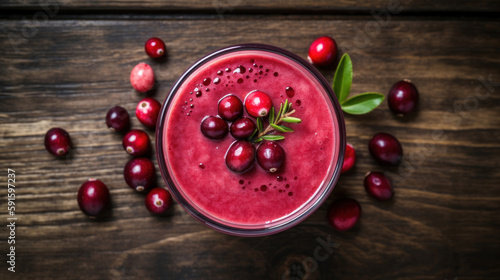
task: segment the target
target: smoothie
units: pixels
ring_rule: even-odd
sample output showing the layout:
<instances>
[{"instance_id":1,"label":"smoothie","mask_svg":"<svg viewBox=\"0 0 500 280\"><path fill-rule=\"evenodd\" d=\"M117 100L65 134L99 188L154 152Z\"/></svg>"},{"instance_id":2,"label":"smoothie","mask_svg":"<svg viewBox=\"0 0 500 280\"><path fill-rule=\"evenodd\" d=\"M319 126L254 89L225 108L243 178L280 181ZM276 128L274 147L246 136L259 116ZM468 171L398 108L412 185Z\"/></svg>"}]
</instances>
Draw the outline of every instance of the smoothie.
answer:
<instances>
[{"instance_id":1,"label":"smoothie","mask_svg":"<svg viewBox=\"0 0 500 280\"><path fill-rule=\"evenodd\" d=\"M241 50L214 58L197 69L184 81L171 101L164 120L163 139L162 147L167 168L173 183L184 199L199 212L217 222L237 227L253 226L257 227L275 223L303 210L303 206L310 201L319 190L331 180L336 166L340 150L338 121L331 100L317 79L305 68L293 60L273 52L256 50ZM270 173L263 170L256 162L250 170L241 174L232 173L225 165L225 153L235 140L230 133L221 140L216 141L206 138L200 131L200 123L207 116L217 115L217 107L219 99L231 93L243 101L246 95L253 90L259 90L267 93L271 97L274 107L278 109L287 98L297 112L293 115L303 121L298 124L285 124L295 132L275 134L285 136L284 140L277 141L285 150L285 161L283 166L277 173ZM255 120L245 110L244 115Z\"/></svg>"}]
</instances>

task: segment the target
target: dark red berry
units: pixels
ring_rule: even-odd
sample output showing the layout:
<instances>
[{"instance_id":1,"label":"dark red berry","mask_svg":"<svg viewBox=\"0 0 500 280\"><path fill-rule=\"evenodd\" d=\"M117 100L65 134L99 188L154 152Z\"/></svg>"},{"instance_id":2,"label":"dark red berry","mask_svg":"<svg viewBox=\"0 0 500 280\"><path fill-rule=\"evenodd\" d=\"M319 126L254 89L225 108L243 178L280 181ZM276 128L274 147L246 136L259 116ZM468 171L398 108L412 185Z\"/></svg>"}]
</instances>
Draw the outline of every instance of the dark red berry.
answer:
<instances>
[{"instance_id":1,"label":"dark red berry","mask_svg":"<svg viewBox=\"0 0 500 280\"><path fill-rule=\"evenodd\" d=\"M106 123L108 127L109 128L114 131L123 131L129 128L130 126L130 118L128 113L127 110L119 106L116 106L108 110L106 117Z\"/></svg>"},{"instance_id":2,"label":"dark red berry","mask_svg":"<svg viewBox=\"0 0 500 280\"><path fill-rule=\"evenodd\" d=\"M145 46L145 50L148 56L152 58L158 58L164 55L166 51L165 43L161 39L156 37L152 37L146 42Z\"/></svg>"},{"instance_id":3,"label":"dark red berry","mask_svg":"<svg viewBox=\"0 0 500 280\"><path fill-rule=\"evenodd\" d=\"M387 98L389 107L394 114L400 115L404 115L409 113L414 110L418 103L419 95L417 88L408 80L404 80L398 82L392 86L390 90Z\"/></svg>"},{"instance_id":4,"label":"dark red berry","mask_svg":"<svg viewBox=\"0 0 500 280\"><path fill-rule=\"evenodd\" d=\"M381 172L377 172L373 171L369 172L365 175L364 181L364 185L367 192L372 196L380 200L390 200L393 196L393 189L391 183L387 177Z\"/></svg>"},{"instance_id":5,"label":"dark red berry","mask_svg":"<svg viewBox=\"0 0 500 280\"><path fill-rule=\"evenodd\" d=\"M146 207L151 213L156 214L162 214L166 212L171 206L172 204L172 200L171 196L169 192L163 188L159 187L156 187L149 192L146 197L145 202Z\"/></svg>"},{"instance_id":6,"label":"dark red berry","mask_svg":"<svg viewBox=\"0 0 500 280\"><path fill-rule=\"evenodd\" d=\"M397 139L393 136L387 133L377 133L372 138L369 143L369 149L370 153L375 160L382 164L387 164L396 165L401 162L403 153L401 145Z\"/></svg>"},{"instance_id":7,"label":"dark red berry","mask_svg":"<svg viewBox=\"0 0 500 280\"><path fill-rule=\"evenodd\" d=\"M251 92L246 96L245 101L245 107L248 113L249 114L254 117L263 117L267 116L271 109L272 105L272 101L268 94L261 91L256 90Z\"/></svg>"},{"instance_id":8,"label":"dark red berry","mask_svg":"<svg viewBox=\"0 0 500 280\"><path fill-rule=\"evenodd\" d=\"M337 54L337 47L335 42L332 38L327 36L316 38L310 46L308 54L308 58L309 62L315 65L320 66L325 66L332 63L335 59Z\"/></svg>"},{"instance_id":9,"label":"dark red berry","mask_svg":"<svg viewBox=\"0 0 500 280\"><path fill-rule=\"evenodd\" d=\"M148 91L153 88L155 82L155 78L153 70L148 64L144 63L139 63L132 69L130 77L131 85L139 92L143 93Z\"/></svg>"},{"instance_id":10,"label":"dark red berry","mask_svg":"<svg viewBox=\"0 0 500 280\"><path fill-rule=\"evenodd\" d=\"M139 121L144 125L150 128L155 128L157 121L158 115L161 108L161 104L156 100L148 97L141 100L138 104L136 108L136 116Z\"/></svg>"},{"instance_id":11,"label":"dark red berry","mask_svg":"<svg viewBox=\"0 0 500 280\"><path fill-rule=\"evenodd\" d=\"M243 117L239 119L238 119L231 124L230 129L231 134L234 138L241 139L249 138L254 133L256 129L256 125L253 120L247 117Z\"/></svg>"},{"instance_id":12,"label":"dark red berry","mask_svg":"<svg viewBox=\"0 0 500 280\"><path fill-rule=\"evenodd\" d=\"M273 173L279 170L284 163L285 153L283 149L280 145L275 142L271 141L265 141L257 148L257 162L265 171Z\"/></svg>"},{"instance_id":13,"label":"dark red berry","mask_svg":"<svg viewBox=\"0 0 500 280\"><path fill-rule=\"evenodd\" d=\"M77 198L78 204L80 208L86 215L91 216L98 216L102 214L110 205L110 195L109 191L107 187L102 181L92 178L91 177L88 181L82 184L78 192Z\"/></svg>"},{"instance_id":14,"label":"dark red berry","mask_svg":"<svg viewBox=\"0 0 500 280\"><path fill-rule=\"evenodd\" d=\"M147 133L141 130L130 130L124 137L122 142L123 146L127 153L133 156L140 156L146 154L150 149L150 139Z\"/></svg>"},{"instance_id":15,"label":"dark red berry","mask_svg":"<svg viewBox=\"0 0 500 280\"><path fill-rule=\"evenodd\" d=\"M61 156L66 155L69 151L71 147L71 143L69 134L65 130L61 128L52 128L48 130L45 136L45 142L44 140L45 146L47 151L56 156Z\"/></svg>"},{"instance_id":16,"label":"dark red berry","mask_svg":"<svg viewBox=\"0 0 500 280\"><path fill-rule=\"evenodd\" d=\"M341 173L344 173L350 170L354 165L356 161L356 155L354 147L351 144L347 143L345 152L344 161L341 169Z\"/></svg>"},{"instance_id":17,"label":"dark red berry","mask_svg":"<svg viewBox=\"0 0 500 280\"><path fill-rule=\"evenodd\" d=\"M221 118L228 121L233 121L242 116L243 112L243 105L240 99L237 97L233 95L227 95L220 100L218 104L218 113Z\"/></svg>"},{"instance_id":18,"label":"dark red berry","mask_svg":"<svg viewBox=\"0 0 500 280\"><path fill-rule=\"evenodd\" d=\"M216 140L224 138L227 135L228 131L228 124L224 120L219 117L215 116L208 116L203 119L201 125L201 131L205 137Z\"/></svg>"},{"instance_id":19,"label":"dark red berry","mask_svg":"<svg viewBox=\"0 0 500 280\"><path fill-rule=\"evenodd\" d=\"M126 163L124 170L124 177L127 184L132 188L140 192L151 188L154 182L155 176L155 168L153 163L149 159L145 158L133 158Z\"/></svg>"},{"instance_id":20,"label":"dark red berry","mask_svg":"<svg viewBox=\"0 0 500 280\"><path fill-rule=\"evenodd\" d=\"M356 224L360 217L361 213L361 207L359 203L355 200L350 198L344 198L333 202L333 203L329 210L328 215L328 221L336 230L341 231L345 231L350 229Z\"/></svg>"},{"instance_id":21,"label":"dark red berry","mask_svg":"<svg viewBox=\"0 0 500 280\"><path fill-rule=\"evenodd\" d=\"M239 140L232 143L227 152L225 157L226 161L226 166L232 171L236 173L242 173L248 170L252 167L255 157L255 149L254 145L250 142L245 140Z\"/></svg>"}]
</instances>

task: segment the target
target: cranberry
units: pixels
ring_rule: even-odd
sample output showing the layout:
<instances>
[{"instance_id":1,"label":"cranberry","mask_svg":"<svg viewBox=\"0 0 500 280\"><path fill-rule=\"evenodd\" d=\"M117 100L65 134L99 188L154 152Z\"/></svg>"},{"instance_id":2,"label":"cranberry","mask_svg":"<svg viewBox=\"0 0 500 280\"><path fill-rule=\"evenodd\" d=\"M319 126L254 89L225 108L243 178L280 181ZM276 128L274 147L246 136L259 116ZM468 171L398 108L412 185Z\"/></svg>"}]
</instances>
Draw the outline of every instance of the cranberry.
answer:
<instances>
[{"instance_id":1,"label":"cranberry","mask_svg":"<svg viewBox=\"0 0 500 280\"><path fill-rule=\"evenodd\" d=\"M132 86L138 91L142 93L151 90L153 87L155 82L155 78L153 70L148 64L144 63L140 63L135 66L131 72L130 79Z\"/></svg>"},{"instance_id":2,"label":"cranberry","mask_svg":"<svg viewBox=\"0 0 500 280\"><path fill-rule=\"evenodd\" d=\"M351 144L347 143L345 152L344 161L341 169L341 173L344 173L350 170L354 165L356 161L356 155L354 147Z\"/></svg>"},{"instance_id":3,"label":"cranberry","mask_svg":"<svg viewBox=\"0 0 500 280\"><path fill-rule=\"evenodd\" d=\"M146 154L150 149L150 139L147 133L141 130L130 130L124 137L122 141L123 147L127 153L133 156L140 156Z\"/></svg>"},{"instance_id":4,"label":"cranberry","mask_svg":"<svg viewBox=\"0 0 500 280\"><path fill-rule=\"evenodd\" d=\"M141 100L138 104L136 108L136 116L141 123L146 126L150 128L155 128L157 121L158 116L161 106L161 105L157 100L148 97Z\"/></svg>"},{"instance_id":5,"label":"cranberry","mask_svg":"<svg viewBox=\"0 0 500 280\"><path fill-rule=\"evenodd\" d=\"M241 139L249 138L255 132L256 128L256 124L251 119L247 117L243 117L243 118L238 119L231 124L230 129L231 134L234 138Z\"/></svg>"},{"instance_id":6,"label":"cranberry","mask_svg":"<svg viewBox=\"0 0 500 280\"><path fill-rule=\"evenodd\" d=\"M219 116L225 120L229 121L233 121L242 116L243 112L243 105L240 99L237 97L233 95L227 95L220 100L218 106L218 112Z\"/></svg>"},{"instance_id":7,"label":"cranberry","mask_svg":"<svg viewBox=\"0 0 500 280\"><path fill-rule=\"evenodd\" d=\"M365 176L364 181L364 185L367 192L372 196L380 200L390 200L393 196L393 189L391 184L388 178L381 172L377 172L371 171L373 172L368 172Z\"/></svg>"},{"instance_id":8,"label":"cranberry","mask_svg":"<svg viewBox=\"0 0 500 280\"><path fill-rule=\"evenodd\" d=\"M172 204L172 200L171 196L169 192L163 188L159 187L156 187L149 192L146 197L145 202L146 207L151 213L156 214L163 214L170 208Z\"/></svg>"},{"instance_id":9,"label":"cranberry","mask_svg":"<svg viewBox=\"0 0 500 280\"><path fill-rule=\"evenodd\" d=\"M328 221L336 230L341 231L345 231L350 229L356 224L360 217L361 213L361 207L359 203L355 200L350 198L344 198L334 202L329 210L328 215Z\"/></svg>"},{"instance_id":10,"label":"cranberry","mask_svg":"<svg viewBox=\"0 0 500 280\"><path fill-rule=\"evenodd\" d=\"M418 103L419 95L417 88L408 80L404 80L396 83L392 86L390 90L387 98L389 107L394 114L401 115L407 114L414 110Z\"/></svg>"},{"instance_id":11,"label":"cranberry","mask_svg":"<svg viewBox=\"0 0 500 280\"><path fill-rule=\"evenodd\" d=\"M390 164L395 165L399 164L402 159L402 153L403 153L401 145L397 139L393 136L387 133L377 133L372 138L369 143L369 150L372 157L376 159L379 163L384 164Z\"/></svg>"},{"instance_id":12,"label":"cranberry","mask_svg":"<svg viewBox=\"0 0 500 280\"><path fill-rule=\"evenodd\" d=\"M332 38L327 36L316 38L310 46L308 54L308 58L309 62L315 65L320 66L325 66L332 63L335 59L337 54L337 47L335 42Z\"/></svg>"},{"instance_id":13,"label":"cranberry","mask_svg":"<svg viewBox=\"0 0 500 280\"><path fill-rule=\"evenodd\" d=\"M114 131L123 131L129 128L130 126L130 119L127 110L119 106L116 106L108 110L106 117L106 123L108 127L109 128Z\"/></svg>"},{"instance_id":14,"label":"cranberry","mask_svg":"<svg viewBox=\"0 0 500 280\"><path fill-rule=\"evenodd\" d=\"M256 90L251 92L246 96L245 101L245 107L248 113L249 114L254 117L265 117L270 112L272 105L272 101L268 94L261 91Z\"/></svg>"},{"instance_id":15,"label":"cranberry","mask_svg":"<svg viewBox=\"0 0 500 280\"><path fill-rule=\"evenodd\" d=\"M250 142L245 140L239 140L232 143L227 152L225 157L226 161L226 166L232 171L236 173L242 173L248 170L252 167L255 157L255 149L254 145Z\"/></svg>"},{"instance_id":16,"label":"cranberry","mask_svg":"<svg viewBox=\"0 0 500 280\"><path fill-rule=\"evenodd\" d=\"M151 37L146 43L145 46L145 50L148 56L152 58L159 58L165 54L166 47L164 41L159 38L155 37Z\"/></svg>"},{"instance_id":17,"label":"cranberry","mask_svg":"<svg viewBox=\"0 0 500 280\"><path fill-rule=\"evenodd\" d=\"M91 177L88 181L82 184L78 192L77 198L78 204L80 208L86 215L91 216L98 216L102 214L110 205L110 195L109 191L107 187L102 181L92 178Z\"/></svg>"},{"instance_id":18,"label":"cranberry","mask_svg":"<svg viewBox=\"0 0 500 280\"><path fill-rule=\"evenodd\" d=\"M69 134L65 130L61 128L52 128L48 130L45 136L45 142L44 140L45 146L47 151L56 156L66 155L69 151L71 147L70 138Z\"/></svg>"},{"instance_id":19,"label":"cranberry","mask_svg":"<svg viewBox=\"0 0 500 280\"><path fill-rule=\"evenodd\" d=\"M212 139L221 139L227 135L228 131L228 125L224 120L219 117L215 116L208 116L203 119L201 125L201 131L205 137Z\"/></svg>"},{"instance_id":20,"label":"cranberry","mask_svg":"<svg viewBox=\"0 0 500 280\"><path fill-rule=\"evenodd\" d=\"M149 159L145 158L133 158L127 162L124 168L124 177L127 184L132 188L140 192L149 189L153 185L155 178L155 168L153 163Z\"/></svg>"},{"instance_id":21,"label":"cranberry","mask_svg":"<svg viewBox=\"0 0 500 280\"><path fill-rule=\"evenodd\" d=\"M258 147L257 152L257 161L260 166L265 170L269 172L273 173L279 170L284 163L285 153L283 149L280 145L275 142L271 141L265 141Z\"/></svg>"}]
</instances>

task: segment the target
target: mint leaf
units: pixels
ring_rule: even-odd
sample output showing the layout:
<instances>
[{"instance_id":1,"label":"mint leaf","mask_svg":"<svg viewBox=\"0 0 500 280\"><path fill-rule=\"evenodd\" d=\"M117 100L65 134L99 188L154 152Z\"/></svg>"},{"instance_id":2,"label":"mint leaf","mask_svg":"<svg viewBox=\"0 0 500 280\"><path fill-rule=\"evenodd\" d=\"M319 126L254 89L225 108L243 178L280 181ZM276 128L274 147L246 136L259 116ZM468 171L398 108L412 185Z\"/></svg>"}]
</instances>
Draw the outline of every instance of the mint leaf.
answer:
<instances>
[{"instance_id":1,"label":"mint leaf","mask_svg":"<svg viewBox=\"0 0 500 280\"><path fill-rule=\"evenodd\" d=\"M371 111L381 104L385 98L384 94L372 92L368 92L366 93L362 93L344 101L341 105L343 111L350 114L357 115L365 114Z\"/></svg>"},{"instance_id":2,"label":"mint leaf","mask_svg":"<svg viewBox=\"0 0 500 280\"><path fill-rule=\"evenodd\" d=\"M340 104L342 104L349 94L352 82L353 72L352 62L348 54L346 52L342 57L339 63L336 71L334 76L333 85L333 89L338 99Z\"/></svg>"}]
</instances>

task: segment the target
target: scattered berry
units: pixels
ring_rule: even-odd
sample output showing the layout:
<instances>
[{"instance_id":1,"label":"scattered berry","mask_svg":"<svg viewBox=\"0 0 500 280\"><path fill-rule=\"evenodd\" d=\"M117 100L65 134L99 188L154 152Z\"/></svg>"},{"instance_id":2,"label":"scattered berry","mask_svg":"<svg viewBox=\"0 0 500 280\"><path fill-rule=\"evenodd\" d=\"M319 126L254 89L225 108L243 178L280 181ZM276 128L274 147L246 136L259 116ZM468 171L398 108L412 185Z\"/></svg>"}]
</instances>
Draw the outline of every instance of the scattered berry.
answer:
<instances>
[{"instance_id":1,"label":"scattered berry","mask_svg":"<svg viewBox=\"0 0 500 280\"><path fill-rule=\"evenodd\" d=\"M334 202L329 210L328 215L328 221L336 230L341 231L345 231L350 229L356 224L360 217L361 213L361 207L359 203L355 200L350 198L344 198Z\"/></svg>"},{"instance_id":2,"label":"scattered berry","mask_svg":"<svg viewBox=\"0 0 500 280\"><path fill-rule=\"evenodd\" d=\"M419 95L417 88L408 80L404 80L396 83L392 86L390 90L387 98L389 107L394 114L400 115L404 115L409 113L414 110L418 103Z\"/></svg>"},{"instance_id":3,"label":"scattered berry","mask_svg":"<svg viewBox=\"0 0 500 280\"><path fill-rule=\"evenodd\" d=\"M393 136L387 133L377 133L372 138L369 143L369 150L372 157L380 163L385 164L396 165L400 163L402 159L402 153L403 153L401 145L397 139Z\"/></svg>"},{"instance_id":4,"label":"scattered berry","mask_svg":"<svg viewBox=\"0 0 500 280\"><path fill-rule=\"evenodd\" d=\"M230 132L233 137L238 139L242 139L249 138L255 131L257 127L253 120L247 117L243 117L241 118L236 120L231 124L230 128Z\"/></svg>"},{"instance_id":5,"label":"scattered berry","mask_svg":"<svg viewBox=\"0 0 500 280\"><path fill-rule=\"evenodd\" d=\"M344 173L350 170L354 165L356 161L356 155L354 147L351 144L347 143L345 152L344 161L341 169L341 173Z\"/></svg>"},{"instance_id":6,"label":"scattered berry","mask_svg":"<svg viewBox=\"0 0 500 280\"><path fill-rule=\"evenodd\" d=\"M275 142L271 141L265 141L257 148L257 162L265 171L273 173L279 170L284 163L285 153L283 149L280 145Z\"/></svg>"},{"instance_id":7,"label":"scattered berry","mask_svg":"<svg viewBox=\"0 0 500 280\"><path fill-rule=\"evenodd\" d=\"M332 38L327 36L316 38L310 46L308 54L308 58L309 62L315 65L320 66L325 66L332 63L335 59L337 54L337 47L335 42Z\"/></svg>"},{"instance_id":8,"label":"scattered berry","mask_svg":"<svg viewBox=\"0 0 500 280\"><path fill-rule=\"evenodd\" d=\"M255 149L254 145L250 142L245 140L239 140L232 143L228 150L226 154L226 166L232 171L236 173L242 173L248 170L252 167L255 157Z\"/></svg>"},{"instance_id":9,"label":"scattered berry","mask_svg":"<svg viewBox=\"0 0 500 280\"><path fill-rule=\"evenodd\" d=\"M146 154L150 149L150 139L147 133L141 130L130 130L124 137L122 142L123 146L127 153L133 156L140 156Z\"/></svg>"},{"instance_id":10,"label":"scattered berry","mask_svg":"<svg viewBox=\"0 0 500 280\"><path fill-rule=\"evenodd\" d=\"M126 163L124 170L124 177L126 182L129 186L137 191L141 192L148 189L153 185L155 177L155 168L153 163L149 159L145 158L133 158Z\"/></svg>"},{"instance_id":11,"label":"scattered berry","mask_svg":"<svg viewBox=\"0 0 500 280\"><path fill-rule=\"evenodd\" d=\"M145 50L148 56L152 58L158 58L162 57L165 53L166 49L164 41L159 38L155 37L151 37L146 43L145 46Z\"/></svg>"},{"instance_id":12,"label":"scattered berry","mask_svg":"<svg viewBox=\"0 0 500 280\"><path fill-rule=\"evenodd\" d=\"M62 128L52 128L48 130L45 136L45 146L47 151L56 156L61 156L66 155L69 151L71 147L70 138L69 134Z\"/></svg>"},{"instance_id":13,"label":"scattered berry","mask_svg":"<svg viewBox=\"0 0 500 280\"><path fill-rule=\"evenodd\" d=\"M130 119L127 110L119 106L116 106L108 110L106 117L106 123L108 127L109 128L114 131L123 131L129 128L130 126Z\"/></svg>"},{"instance_id":14,"label":"scattered berry","mask_svg":"<svg viewBox=\"0 0 500 280\"><path fill-rule=\"evenodd\" d=\"M139 63L133 68L131 72L130 79L133 88L142 93L146 92L152 89L155 82L155 78L153 70L148 64L144 63Z\"/></svg>"},{"instance_id":15,"label":"scattered berry","mask_svg":"<svg viewBox=\"0 0 500 280\"><path fill-rule=\"evenodd\" d=\"M220 100L218 106L218 113L221 118L228 121L233 121L242 116L243 112L243 105L240 99L237 97L233 95L227 95Z\"/></svg>"},{"instance_id":16,"label":"scattered berry","mask_svg":"<svg viewBox=\"0 0 500 280\"><path fill-rule=\"evenodd\" d=\"M136 116L141 123L146 126L150 128L155 128L156 126L158 115L161 109L161 105L157 100L148 97L141 100L138 104L136 108Z\"/></svg>"},{"instance_id":17,"label":"scattered berry","mask_svg":"<svg viewBox=\"0 0 500 280\"><path fill-rule=\"evenodd\" d=\"M267 116L271 109L272 105L272 101L268 94L261 91L256 90L251 92L246 96L245 101L245 107L248 113L249 114L254 117L263 117Z\"/></svg>"},{"instance_id":18,"label":"scattered berry","mask_svg":"<svg viewBox=\"0 0 500 280\"><path fill-rule=\"evenodd\" d=\"M146 207L151 213L156 214L162 214L166 212L171 206L172 204L172 200L171 196L169 192L163 188L159 187L156 187L149 192L146 197L145 202Z\"/></svg>"},{"instance_id":19,"label":"scattered berry","mask_svg":"<svg viewBox=\"0 0 500 280\"><path fill-rule=\"evenodd\" d=\"M373 171L369 172L365 175L364 181L364 185L367 192L372 196L380 200L390 200L393 196L393 189L391 184L389 180L382 172L377 172Z\"/></svg>"},{"instance_id":20,"label":"scattered berry","mask_svg":"<svg viewBox=\"0 0 500 280\"><path fill-rule=\"evenodd\" d=\"M88 181L82 184L78 192L77 198L78 204L80 208L86 215L91 216L98 216L102 214L110 205L110 195L109 191L107 187L102 181L92 178L91 177Z\"/></svg>"},{"instance_id":21,"label":"scattered berry","mask_svg":"<svg viewBox=\"0 0 500 280\"><path fill-rule=\"evenodd\" d=\"M224 120L219 117L215 116L208 116L203 119L201 125L201 131L205 137L216 140L224 138L227 135L228 131L228 125Z\"/></svg>"}]
</instances>

